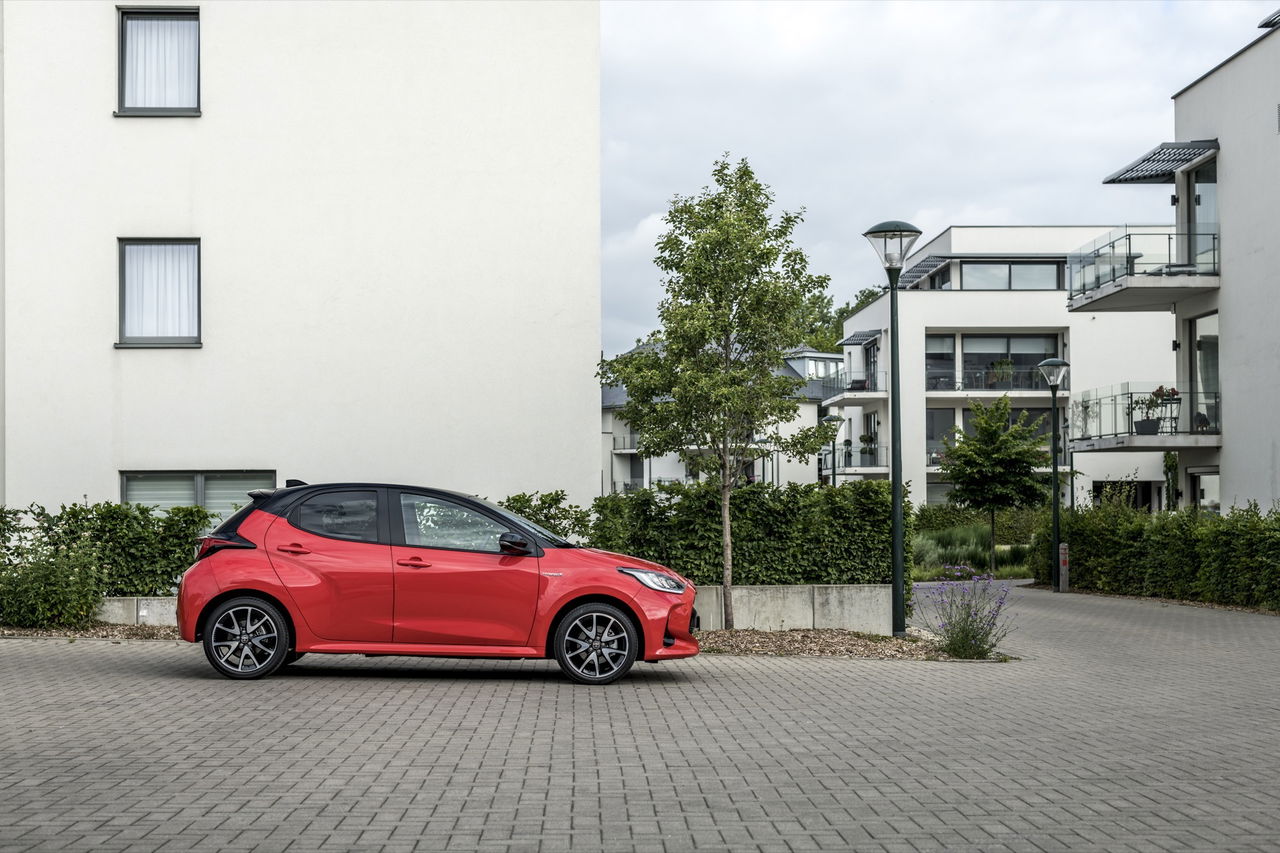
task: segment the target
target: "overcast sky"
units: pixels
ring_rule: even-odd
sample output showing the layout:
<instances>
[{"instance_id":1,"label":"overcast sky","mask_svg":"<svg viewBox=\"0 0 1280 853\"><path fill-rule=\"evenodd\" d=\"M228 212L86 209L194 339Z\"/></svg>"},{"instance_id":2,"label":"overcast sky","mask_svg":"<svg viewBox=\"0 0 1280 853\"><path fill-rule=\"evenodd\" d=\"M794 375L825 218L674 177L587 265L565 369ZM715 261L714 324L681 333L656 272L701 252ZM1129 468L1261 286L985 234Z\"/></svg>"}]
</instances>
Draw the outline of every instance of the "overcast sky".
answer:
<instances>
[{"instance_id":1,"label":"overcast sky","mask_svg":"<svg viewBox=\"0 0 1280 853\"><path fill-rule=\"evenodd\" d=\"M861 233L883 219L905 219L923 230L926 241L951 224L1113 224L1170 222L1168 192L1159 187L1102 186L1101 179L1161 142L1173 140L1172 94L1259 35L1258 22L1276 8L1277 0L1071 2L626 2L605 0L602 7L603 221L603 348L610 357L653 329L662 288L653 249L672 195L695 193L710 181L711 162L723 152L749 159L759 178L773 188L779 208L808 211L796 237L815 272L830 274L837 305L864 287L882 285L884 274Z\"/></svg>"}]
</instances>

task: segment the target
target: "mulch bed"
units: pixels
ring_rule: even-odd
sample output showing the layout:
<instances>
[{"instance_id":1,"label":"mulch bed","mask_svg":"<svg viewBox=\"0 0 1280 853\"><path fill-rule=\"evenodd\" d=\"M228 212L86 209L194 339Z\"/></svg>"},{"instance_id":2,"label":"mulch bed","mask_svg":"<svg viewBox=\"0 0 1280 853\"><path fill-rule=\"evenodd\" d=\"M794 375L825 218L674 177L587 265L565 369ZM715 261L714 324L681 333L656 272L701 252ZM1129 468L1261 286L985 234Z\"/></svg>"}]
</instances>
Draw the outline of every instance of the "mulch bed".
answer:
<instances>
[{"instance_id":1,"label":"mulch bed","mask_svg":"<svg viewBox=\"0 0 1280 853\"><path fill-rule=\"evenodd\" d=\"M0 638L52 638L85 639L129 640L181 640L176 627L143 625L120 625L101 622L94 622L80 628L31 629L0 625Z\"/></svg>"},{"instance_id":2,"label":"mulch bed","mask_svg":"<svg viewBox=\"0 0 1280 853\"><path fill-rule=\"evenodd\" d=\"M909 628L907 638L897 638L839 629L796 629L774 632L754 630L711 630L698 632L697 637L703 653L734 655L796 656L831 656L878 659L917 660L945 660L950 659L939 652L936 644L927 633L915 628Z\"/></svg>"}]
</instances>

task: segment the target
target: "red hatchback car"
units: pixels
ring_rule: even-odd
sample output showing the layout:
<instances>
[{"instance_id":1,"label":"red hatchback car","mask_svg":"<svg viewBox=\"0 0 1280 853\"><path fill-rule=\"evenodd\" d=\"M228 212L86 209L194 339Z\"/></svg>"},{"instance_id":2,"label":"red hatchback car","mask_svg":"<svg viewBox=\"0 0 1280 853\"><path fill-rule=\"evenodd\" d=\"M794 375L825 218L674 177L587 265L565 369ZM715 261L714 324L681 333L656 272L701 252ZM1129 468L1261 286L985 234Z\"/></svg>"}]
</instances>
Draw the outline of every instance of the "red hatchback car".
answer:
<instances>
[{"instance_id":1,"label":"red hatchback car","mask_svg":"<svg viewBox=\"0 0 1280 853\"><path fill-rule=\"evenodd\" d=\"M202 643L208 660L221 675L241 679L267 676L307 653L503 658L555 658L568 678L587 684L607 684L625 675L638 658L650 662L689 657L698 653L694 585L668 568L644 560L578 546L492 503L453 492L409 486L343 483L254 491L252 501L200 541L196 561L183 575L178 596L178 626L185 641Z\"/></svg>"}]
</instances>

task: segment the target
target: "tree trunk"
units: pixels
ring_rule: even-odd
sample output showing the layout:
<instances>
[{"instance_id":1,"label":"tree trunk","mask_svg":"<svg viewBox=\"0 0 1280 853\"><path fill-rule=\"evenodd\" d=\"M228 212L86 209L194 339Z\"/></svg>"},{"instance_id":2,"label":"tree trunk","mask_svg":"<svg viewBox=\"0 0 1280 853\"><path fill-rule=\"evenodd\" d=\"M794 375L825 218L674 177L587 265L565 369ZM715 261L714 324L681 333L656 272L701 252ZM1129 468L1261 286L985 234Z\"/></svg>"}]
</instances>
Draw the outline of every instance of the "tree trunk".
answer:
<instances>
[{"instance_id":1,"label":"tree trunk","mask_svg":"<svg viewBox=\"0 0 1280 853\"><path fill-rule=\"evenodd\" d=\"M724 608L724 628L732 630L734 627L734 616L732 598L732 539L730 510L731 484L722 480L721 489L721 505L723 556L724 570L722 591Z\"/></svg>"},{"instance_id":2,"label":"tree trunk","mask_svg":"<svg viewBox=\"0 0 1280 853\"><path fill-rule=\"evenodd\" d=\"M989 574L994 577L996 570L996 509L990 508L990 544L989 567Z\"/></svg>"}]
</instances>

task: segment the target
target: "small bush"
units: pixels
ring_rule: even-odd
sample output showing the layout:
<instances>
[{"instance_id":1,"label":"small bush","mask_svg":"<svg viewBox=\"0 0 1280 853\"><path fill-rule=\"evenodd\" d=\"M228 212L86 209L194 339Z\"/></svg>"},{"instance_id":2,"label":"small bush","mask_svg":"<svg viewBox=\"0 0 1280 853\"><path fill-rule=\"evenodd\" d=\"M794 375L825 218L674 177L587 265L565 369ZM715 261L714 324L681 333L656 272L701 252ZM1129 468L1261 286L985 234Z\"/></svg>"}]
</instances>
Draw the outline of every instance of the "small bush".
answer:
<instances>
[{"instance_id":1,"label":"small bush","mask_svg":"<svg viewBox=\"0 0 1280 853\"><path fill-rule=\"evenodd\" d=\"M55 626L81 626L94 620L103 597L103 574L99 566L98 550L94 544L86 540L62 544L52 544L36 538L18 545L18 558L15 564L0 569L0 623L26 628L45 628Z\"/></svg>"},{"instance_id":2,"label":"small bush","mask_svg":"<svg viewBox=\"0 0 1280 853\"><path fill-rule=\"evenodd\" d=\"M577 505L567 503L567 494L563 489L549 492L518 493L498 502L501 506L543 527L554 534L569 539L580 539L586 537L590 530L591 513Z\"/></svg>"},{"instance_id":3,"label":"small bush","mask_svg":"<svg viewBox=\"0 0 1280 853\"><path fill-rule=\"evenodd\" d=\"M975 574L968 566L949 566L950 577L925 593L922 609L925 625L939 637L941 651L952 657L963 659L987 659L994 654L999 644L1012 630L1012 623L1005 609L1009 588L1007 584L997 585L989 575Z\"/></svg>"},{"instance_id":4,"label":"small bush","mask_svg":"<svg viewBox=\"0 0 1280 853\"><path fill-rule=\"evenodd\" d=\"M961 527L983 526L984 530L989 530L989 515L980 510L949 504L922 504L915 512L916 521L915 528L918 532L940 531ZM1050 511L1046 505L1019 508L998 510L996 516L996 540L998 545L1028 545Z\"/></svg>"},{"instance_id":5,"label":"small bush","mask_svg":"<svg viewBox=\"0 0 1280 853\"><path fill-rule=\"evenodd\" d=\"M949 567L959 565L985 565L989 559L989 527L979 524L946 529L918 532L913 539L912 550L914 556L913 579L921 581L947 576ZM1032 572L1029 566L1031 547L1026 545L997 545L995 578L1003 579L1032 577Z\"/></svg>"}]
</instances>

